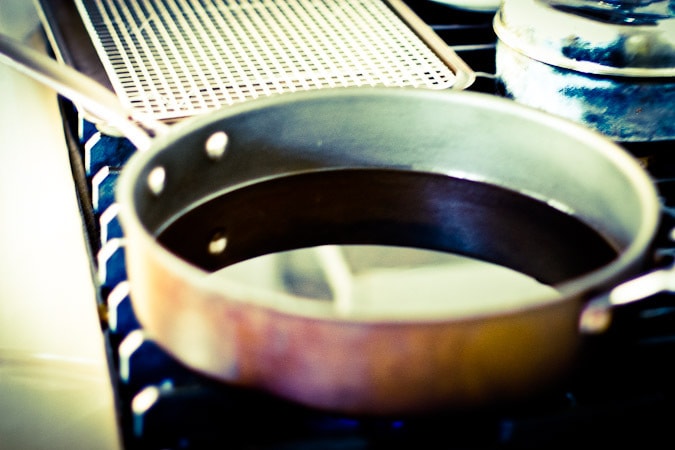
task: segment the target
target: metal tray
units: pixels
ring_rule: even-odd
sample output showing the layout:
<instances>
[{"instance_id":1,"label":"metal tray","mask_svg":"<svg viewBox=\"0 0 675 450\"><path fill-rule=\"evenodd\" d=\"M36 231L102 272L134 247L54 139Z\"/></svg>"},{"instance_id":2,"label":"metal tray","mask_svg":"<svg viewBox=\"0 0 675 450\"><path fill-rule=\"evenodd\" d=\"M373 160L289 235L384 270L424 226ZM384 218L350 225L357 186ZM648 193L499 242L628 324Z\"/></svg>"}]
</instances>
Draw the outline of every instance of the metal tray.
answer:
<instances>
[{"instance_id":1,"label":"metal tray","mask_svg":"<svg viewBox=\"0 0 675 450\"><path fill-rule=\"evenodd\" d=\"M113 88L124 103L159 120L170 121L206 112L249 99L287 92L343 86L393 86L438 89L464 89L474 81L473 72L445 43L400 0L204 0L191 2L176 0L145 2L134 0L75 0L75 4Z\"/></svg>"}]
</instances>

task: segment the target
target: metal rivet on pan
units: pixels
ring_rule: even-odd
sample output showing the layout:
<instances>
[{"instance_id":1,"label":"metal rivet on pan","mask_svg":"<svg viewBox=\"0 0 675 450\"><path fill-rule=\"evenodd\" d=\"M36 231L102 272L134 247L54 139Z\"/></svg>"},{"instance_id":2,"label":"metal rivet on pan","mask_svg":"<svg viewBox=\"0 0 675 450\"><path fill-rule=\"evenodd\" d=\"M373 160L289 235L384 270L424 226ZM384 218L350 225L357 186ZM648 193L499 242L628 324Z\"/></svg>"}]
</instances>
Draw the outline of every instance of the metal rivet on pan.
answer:
<instances>
[{"instance_id":1,"label":"metal rivet on pan","mask_svg":"<svg viewBox=\"0 0 675 450\"><path fill-rule=\"evenodd\" d=\"M215 161L219 160L225 152L228 142L228 137L226 133L222 131L218 131L214 133L206 140L205 147L206 152L209 158Z\"/></svg>"},{"instance_id":2,"label":"metal rivet on pan","mask_svg":"<svg viewBox=\"0 0 675 450\"><path fill-rule=\"evenodd\" d=\"M218 255L222 254L225 250L227 246L227 238L224 232L220 231L216 231L213 235L208 245L208 250L209 254L214 255Z\"/></svg>"},{"instance_id":3,"label":"metal rivet on pan","mask_svg":"<svg viewBox=\"0 0 675 450\"><path fill-rule=\"evenodd\" d=\"M166 178L166 172L164 168L159 166L152 169L148 175L147 179L147 183L150 190L153 194L158 195L164 190Z\"/></svg>"}]
</instances>

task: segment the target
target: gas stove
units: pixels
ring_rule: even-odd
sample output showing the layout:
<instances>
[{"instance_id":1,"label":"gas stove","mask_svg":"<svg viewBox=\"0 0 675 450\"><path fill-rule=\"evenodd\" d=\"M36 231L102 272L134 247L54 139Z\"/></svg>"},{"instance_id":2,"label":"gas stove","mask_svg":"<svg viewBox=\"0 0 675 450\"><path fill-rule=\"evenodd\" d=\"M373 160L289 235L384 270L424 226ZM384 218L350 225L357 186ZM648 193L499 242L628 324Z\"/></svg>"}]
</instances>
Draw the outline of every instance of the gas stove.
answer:
<instances>
[{"instance_id":1,"label":"gas stove","mask_svg":"<svg viewBox=\"0 0 675 450\"><path fill-rule=\"evenodd\" d=\"M668 360L675 348L675 301L665 293L618 310L609 333L589 338L579 369L565 384L519 404L480 410L439 412L422 416L364 417L313 410L252 390L225 385L187 369L148 337L134 315L126 277L123 233L117 220L114 190L118 174L135 149L126 139L102 134L69 100L59 99L58 103L79 211L74 211L84 231L86 250L94 274L92 308L96 308L100 322L93 334L104 349L107 372L96 369L110 388L102 396L113 411L114 430L111 435L109 418L103 434L107 445L129 449L235 448L240 449L346 448L351 449L392 448L554 448L581 445L638 445L649 448L673 441L668 428L675 415L675 392L670 381L674 374ZM408 0L407 5L448 44L477 75L468 90L501 97L502 91L495 77L495 36L492 26L494 10L478 11L427 0ZM669 153L673 142L626 145L654 177L663 202L663 221L653 265L665 264L675 256L670 234L675 222L675 160Z\"/></svg>"}]
</instances>

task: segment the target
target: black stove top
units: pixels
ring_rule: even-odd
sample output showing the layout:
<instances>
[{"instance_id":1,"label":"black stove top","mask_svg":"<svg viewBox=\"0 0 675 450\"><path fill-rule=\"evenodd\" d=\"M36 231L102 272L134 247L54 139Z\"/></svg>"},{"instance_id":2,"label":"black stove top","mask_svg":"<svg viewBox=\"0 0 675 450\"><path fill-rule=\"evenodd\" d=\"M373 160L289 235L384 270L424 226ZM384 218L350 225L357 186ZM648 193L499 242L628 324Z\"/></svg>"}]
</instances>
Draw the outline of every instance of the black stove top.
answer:
<instances>
[{"instance_id":1,"label":"black stove top","mask_svg":"<svg viewBox=\"0 0 675 450\"><path fill-rule=\"evenodd\" d=\"M162 449L202 448L269 449L480 448L553 448L583 445L638 445L651 448L673 440L668 427L675 417L675 396L669 359L675 350L675 302L666 294L618 310L609 333L589 339L578 371L566 383L526 403L485 410L438 413L424 416L376 418L354 417L307 409L263 394L221 384L187 370L145 336L133 313L125 279L123 235L116 218L113 191L118 173L135 148L124 139L100 135L92 124L83 120L65 99L62 103L74 172L100 278L100 307L108 313L104 321L125 448ZM478 74L470 90L499 96L499 89L493 76L495 35L492 29L492 13L464 11L426 0L409 0L408 4ZM657 181L664 202L663 229L658 240L654 264L664 264L675 255L669 234L675 219L675 167L667 149L672 143L654 145L633 145L628 149L641 159Z\"/></svg>"}]
</instances>

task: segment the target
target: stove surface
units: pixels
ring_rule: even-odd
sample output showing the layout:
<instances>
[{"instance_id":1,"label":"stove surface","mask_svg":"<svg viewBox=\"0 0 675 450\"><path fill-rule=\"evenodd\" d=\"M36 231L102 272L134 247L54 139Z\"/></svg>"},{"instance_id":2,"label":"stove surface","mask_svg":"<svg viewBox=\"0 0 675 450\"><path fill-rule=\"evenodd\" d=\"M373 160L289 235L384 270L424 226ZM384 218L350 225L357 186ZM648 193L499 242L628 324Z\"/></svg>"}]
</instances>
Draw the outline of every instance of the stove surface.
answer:
<instances>
[{"instance_id":1,"label":"stove surface","mask_svg":"<svg viewBox=\"0 0 675 450\"><path fill-rule=\"evenodd\" d=\"M119 448L120 444L106 347L99 323L96 301L97 292L92 277L91 261L62 130L62 120L55 93L0 64L0 89L3 99L0 109L0 213L2 228L0 240L0 380L0 449L31 448ZM39 20L32 3L21 0L7 0L0 3L0 31L39 48L45 48L39 30Z\"/></svg>"}]
</instances>

